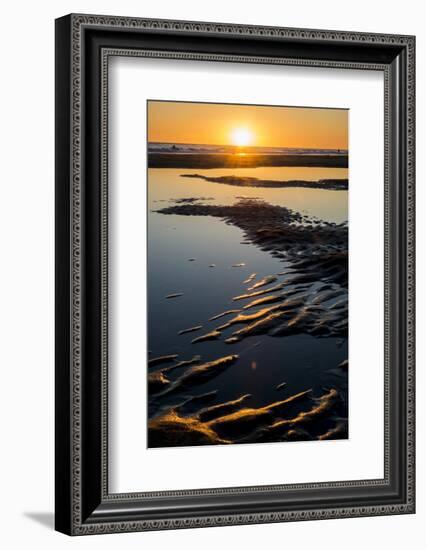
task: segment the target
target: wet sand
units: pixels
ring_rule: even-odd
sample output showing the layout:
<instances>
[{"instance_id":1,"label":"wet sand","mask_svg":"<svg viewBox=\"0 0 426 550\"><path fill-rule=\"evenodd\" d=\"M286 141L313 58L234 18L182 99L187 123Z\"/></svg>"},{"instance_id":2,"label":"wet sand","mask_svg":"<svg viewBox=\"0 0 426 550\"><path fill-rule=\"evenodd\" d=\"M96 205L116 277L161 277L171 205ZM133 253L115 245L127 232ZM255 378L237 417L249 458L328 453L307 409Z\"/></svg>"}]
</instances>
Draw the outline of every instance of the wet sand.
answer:
<instances>
[{"instance_id":1,"label":"wet sand","mask_svg":"<svg viewBox=\"0 0 426 550\"><path fill-rule=\"evenodd\" d=\"M240 199L237 203L231 206L225 206L194 203L173 205L156 211L161 214L175 214L183 216L211 216L220 218L227 223L237 226L245 232L245 241L282 258L298 260L297 269L310 272L305 274L299 273L298 282L302 282L301 276L308 282L317 279L316 269L320 268L332 270L334 265L336 269L333 275L336 282L347 280L347 260L348 228L346 223L338 224L331 222L324 222L291 210L285 207L272 205L260 200L246 199Z\"/></svg>"},{"instance_id":2,"label":"wet sand","mask_svg":"<svg viewBox=\"0 0 426 550\"><path fill-rule=\"evenodd\" d=\"M245 394L231 400L206 407L206 402L217 395L205 394L184 400L179 404L165 409L149 421L148 439L149 447L249 443L310 440L341 439L347 437L347 406L340 392L334 388L325 388L322 394L315 396L310 388L304 391L267 404L262 407L250 407L251 394ZM150 375L149 382L151 394L159 394L158 400L169 392L185 389L190 391L193 385L201 384L204 376L217 376L222 368L231 368L232 364L239 359L236 355L221 358L214 362L193 367L173 383L160 371Z\"/></svg>"},{"instance_id":3,"label":"wet sand","mask_svg":"<svg viewBox=\"0 0 426 550\"><path fill-rule=\"evenodd\" d=\"M192 201L176 204L157 210L160 215L207 216L219 217L225 223L236 226L243 230L245 241L286 261L286 270L260 278L254 273L244 280L241 294L229 297L239 309L225 310L207 319L199 319L200 324L190 328L197 328L198 336L191 341L195 351L201 355L191 358L164 356L167 366L155 358L148 377L150 418L148 428L148 443L151 447L334 439L347 438L347 389L348 361L330 365L330 371L335 372L336 381L334 385L315 392L308 386L302 392L292 393L285 381L275 387L285 394L281 400L274 400L262 406L250 406L251 394L238 395L238 389L234 398L210 405L210 400L217 400L218 392L198 393L206 381L211 381L239 363L240 357L231 351L235 344L247 338L277 338L299 334L308 334L316 338L338 337L345 340L348 334L348 230L347 225L325 222L308 217L284 207L270 205L262 201L243 199L231 206L210 205ZM207 362L202 360L204 341L219 340L229 345L229 355L223 355ZM170 402L169 396L175 396L174 403Z\"/></svg>"},{"instance_id":4,"label":"wet sand","mask_svg":"<svg viewBox=\"0 0 426 550\"><path fill-rule=\"evenodd\" d=\"M216 168L269 167L273 166L322 167L335 167L344 168L348 167L348 156L343 154L301 154L297 155L287 154L254 154L248 153L224 154L218 153L214 154L178 153L148 152L148 168L201 168L205 169Z\"/></svg>"},{"instance_id":5,"label":"wet sand","mask_svg":"<svg viewBox=\"0 0 426 550\"><path fill-rule=\"evenodd\" d=\"M181 177L190 178L201 179L205 181L222 184L243 187L250 187L283 188L292 188L294 187L333 190L348 190L348 179L321 179L317 181L295 180L286 180L282 181L276 180L268 180L251 177L226 176L214 177L197 174L182 174Z\"/></svg>"}]
</instances>

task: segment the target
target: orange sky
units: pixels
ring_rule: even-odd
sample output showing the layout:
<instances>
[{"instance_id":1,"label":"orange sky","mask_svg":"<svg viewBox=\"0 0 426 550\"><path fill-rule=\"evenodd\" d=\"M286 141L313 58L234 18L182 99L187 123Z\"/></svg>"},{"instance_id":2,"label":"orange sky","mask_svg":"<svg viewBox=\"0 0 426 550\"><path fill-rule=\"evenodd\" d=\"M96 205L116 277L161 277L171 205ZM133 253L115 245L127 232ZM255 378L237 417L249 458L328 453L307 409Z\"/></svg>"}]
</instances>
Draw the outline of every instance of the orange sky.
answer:
<instances>
[{"instance_id":1,"label":"orange sky","mask_svg":"<svg viewBox=\"0 0 426 550\"><path fill-rule=\"evenodd\" d=\"M255 146L348 149L348 110L334 109L256 106L232 104L218 104L152 101L148 101L148 141L153 142L170 142L226 145L233 144L233 136L236 130L242 129L250 134L250 145Z\"/></svg>"}]
</instances>

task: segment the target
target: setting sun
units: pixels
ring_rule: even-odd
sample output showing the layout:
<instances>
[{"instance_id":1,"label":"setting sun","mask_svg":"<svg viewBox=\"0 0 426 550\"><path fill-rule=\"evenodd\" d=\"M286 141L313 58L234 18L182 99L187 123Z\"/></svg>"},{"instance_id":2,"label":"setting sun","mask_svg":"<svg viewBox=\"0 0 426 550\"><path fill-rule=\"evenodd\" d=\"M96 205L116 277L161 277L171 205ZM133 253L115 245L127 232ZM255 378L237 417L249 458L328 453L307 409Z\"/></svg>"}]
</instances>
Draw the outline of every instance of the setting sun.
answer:
<instances>
[{"instance_id":1,"label":"setting sun","mask_svg":"<svg viewBox=\"0 0 426 550\"><path fill-rule=\"evenodd\" d=\"M265 147L277 147L325 149L348 149L348 113L345 109L301 108L235 104L219 104L195 102L149 101L148 104L148 138L149 142L167 143L225 145L243 149L248 146Z\"/></svg>"},{"instance_id":2,"label":"setting sun","mask_svg":"<svg viewBox=\"0 0 426 550\"><path fill-rule=\"evenodd\" d=\"M142 367L148 372L144 398L148 405L144 418L147 439L142 443L149 448L190 448L194 446L286 443L293 441L348 440L351 419L349 415L348 330L349 221L348 216L349 162L348 137L349 109L343 109L148 100L148 144L142 128L136 141L139 152L145 148L147 169L136 185L147 191L148 231L148 296L150 304L147 314L148 349L154 350ZM188 350L194 344L201 344L203 356L191 357ZM294 411L280 405L296 399L298 407ZM225 334L227 327L243 325L239 330ZM337 375L330 383L329 364ZM170 409L170 399L181 404ZM283 353L286 357L285 373L282 368ZM291 290L280 292L290 282ZM181 364L188 367L174 372ZM314 373L309 365L318 365ZM321 337L321 348L315 341Z\"/></svg>"},{"instance_id":3,"label":"setting sun","mask_svg":"<svg viewBox=\"0 0 426 550\"><path fill-rule=\"evenodd\" d=\"M248 129L244 128L237 128L232 131L231 136L232 141L233 145L240 146L240 147L249 145L252 141L252 134Z\"/></svg>"}]
</instances>

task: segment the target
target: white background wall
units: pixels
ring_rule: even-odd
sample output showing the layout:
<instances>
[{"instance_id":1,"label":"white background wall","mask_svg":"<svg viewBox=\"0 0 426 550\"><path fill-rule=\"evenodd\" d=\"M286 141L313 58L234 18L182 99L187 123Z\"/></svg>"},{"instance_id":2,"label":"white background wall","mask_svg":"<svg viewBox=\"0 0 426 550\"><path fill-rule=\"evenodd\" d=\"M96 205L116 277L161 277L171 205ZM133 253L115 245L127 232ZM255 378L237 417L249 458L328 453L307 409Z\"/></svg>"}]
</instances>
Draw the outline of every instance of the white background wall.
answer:
<instances>
[{"instance_id":1,"label":"white background wall","mask_svg":"<svg viewBox=\"0 0 426 550\"><path fill-rule=\"evenodd\" d=\"M199 0L158 0L148 3L125 0L104 0L35 2L15 1L3 5L1 33L0 139L1 143L0 186L0 335L1 382L0 387L0 543L5 549L26 548L59 549L71 546L81 548L108 548L169 547L173 550L240 546L249 549L267 545L322 549L343 547L347 550L378 546L391 550L414 544L417 549L424 535L426 516L425 496L426 402L423 398L426 380L423 368L425 356L425 285L420 283L426 279L424 250L425 164L421 152L425 151L426 39L421 1L307 0L300 2L277 2L265 0L256 3L244 0L204 2ZM54 18L70 12L78 12L347 30L417 34L418 160L417 180L418 228L418 403L418 511L416 515L192 530L90 537L71 539L53 531L53 444L54 244L53 156L54 134Z\"/></svg>"}]
</instances>

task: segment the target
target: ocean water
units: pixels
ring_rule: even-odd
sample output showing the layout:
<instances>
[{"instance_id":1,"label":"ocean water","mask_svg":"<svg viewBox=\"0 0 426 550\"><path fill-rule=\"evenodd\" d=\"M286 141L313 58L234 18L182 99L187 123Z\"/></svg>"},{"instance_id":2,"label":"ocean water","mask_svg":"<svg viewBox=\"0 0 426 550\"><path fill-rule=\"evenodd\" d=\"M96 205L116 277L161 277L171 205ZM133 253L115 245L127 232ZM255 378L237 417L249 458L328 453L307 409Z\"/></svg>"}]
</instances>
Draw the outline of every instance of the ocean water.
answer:
<instances>
[{"instance_id":1,"label":"ocean water","mask_svg":"<svg viewBox=\"0 0 426 550\"><path fill-rule=\"evenodd\" d=\"M257 273L257 278L285 271L286 263L252 245L241 244L244 240L243 231L216 218L200 216L163 215L154 211L174 203L168 201L176 198L209 197L208 204L233 204L242 196L259 197L272 204L282 205L325 220L340 223L347 220L347 192L316 189L270 189L237 187L181 177L181 173L192 173L196 171L177 169L148 169L148 347L152 357L177 353L181 361L200 354L204 362L229 354L239 354L239 360L216 378L194 389L196 395L218 389L217 399L212 403L234 399L248 393L252 395L249 406L260 406L310 388L317 393L323 393L323 387L330 387L343 382L333 370L347 357L347 341L342 342L335 338L317 338L307 335L299 335L283 337L253 336L231 346L222 340L191 344L191 340L225 323L231 316L212 321L207 319L226 310L240 308L244 303L232 301L232 297L244 293L248 285L242 283L251 273ZM198 173L216 176L233 174L269 179L347 178L346 169L314 168L274 168L196 170ZM201 331L178 336L178 331L203 324ZM174 395L167 399L169 404L182 401L182 396ZM167 294L182 293L181 298L165 299ZM275 387L283 382L288 383L284 390L277 391ZM231 336L232 327L223 332L223 338ZM232 267L243 262L243 267Z\"/></svg>"},{"instance_id":2,"label":"ocean water","mask_svg":"<svg viewBox=\"0 0 426 550\"><path fill-rule=\"evenodd\" d=\"M182 174L196 174L212 177L228 176L232 175L240 177L253 177L260 179L280 181L295 180L317 181L321 179L344 179L348 177L348 170L344 168L288 167L260 167L254 168L214 169L204 170L195 169L153 168L148 169L148 202L150 209L158 209L167 205L163 203L178 198L204 197L209 198L208 204L230 205L238 201L238 197L244 196L253 198L258 197L273 205L285 206L296 211L328 221L339 223L347 221L348 203L348 192L343 190L338 191L325 189L293 188L276 188L242 187L209 182L196 178L184 178Z\"/></svg>"},{"instance_id":3,"label":"ocean water","mask_svg":"<svg viewBox=\"0 0 426 550\"><path fill-rule=\"evenodd\" d=\"M148 145L148 153L170 153L177 154L181 153L188 154L207 154L234 153L239 149L234 145L215 145L205 144L173 143L168 143L150 142ZM338 154L347 155L348 150L332 149L293 148L287 147L271 147L245 146L244 151L251 154L275 154L280 155L285 154L298 155L321 154L326 155L331 154L336 155Z\"/></svg>"}]
</instances>

